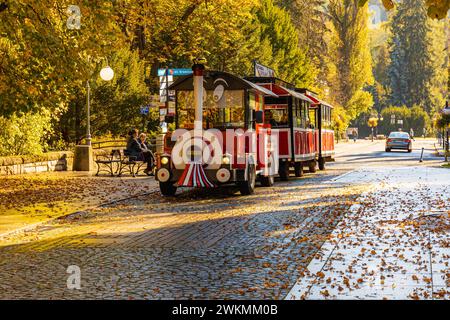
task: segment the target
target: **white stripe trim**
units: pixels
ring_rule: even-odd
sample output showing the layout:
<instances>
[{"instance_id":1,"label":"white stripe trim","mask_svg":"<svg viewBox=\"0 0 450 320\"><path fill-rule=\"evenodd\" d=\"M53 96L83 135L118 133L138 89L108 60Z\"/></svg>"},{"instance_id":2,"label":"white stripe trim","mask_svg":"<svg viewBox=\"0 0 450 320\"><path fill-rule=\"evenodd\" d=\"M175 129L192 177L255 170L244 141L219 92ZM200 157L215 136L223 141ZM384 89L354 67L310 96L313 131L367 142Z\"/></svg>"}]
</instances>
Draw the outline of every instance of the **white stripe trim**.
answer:
<instances>
[{"instance_id":1,"label":"white stripe trim","mask_svg":"<svg viewBox=\"0 0 450 320\"><path fill-rule=\"evenodd\" d=\"M183 183L184 186L188 185L190 176L191 176L192 172L192 170L193 164L189 164L189 169L187 174Z\"/></svg>"}]
</instances>

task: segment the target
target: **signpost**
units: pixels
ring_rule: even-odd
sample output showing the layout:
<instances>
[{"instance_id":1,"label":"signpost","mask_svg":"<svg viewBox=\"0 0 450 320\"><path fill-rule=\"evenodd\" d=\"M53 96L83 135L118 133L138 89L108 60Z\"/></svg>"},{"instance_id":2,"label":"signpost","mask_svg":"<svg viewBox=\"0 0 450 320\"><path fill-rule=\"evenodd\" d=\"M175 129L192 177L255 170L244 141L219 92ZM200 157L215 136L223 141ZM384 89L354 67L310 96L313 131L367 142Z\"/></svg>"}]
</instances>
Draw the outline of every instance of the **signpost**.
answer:
<instances>
[{"instance_id":1,"label":"signpost","mask_svg":"<svg viewBox=\"0 0 450 320\"><path fill-rule=\"evenodd\" d=\"M168 88L173 82L173 76L161 76L160 79L160 101L161 103L165 103L170 100L171 92L168 89Z\"/></svg>"},{"instance_id":2,"label":"signpost","mask_svg":"<svg viewBox=\"0 0 450 320\"><path fill-rule=\"evenodd\" d=\"M163 124L166 115L175 115L175 91L167 90L174 81L174 77L185 76L190 75L193 73L192 69L184 68L166 68L164 69L158 69L158 74L160 82L160 92L159 101L164 105L160 105L160 120Z\"/></svg>"}]
</instances>

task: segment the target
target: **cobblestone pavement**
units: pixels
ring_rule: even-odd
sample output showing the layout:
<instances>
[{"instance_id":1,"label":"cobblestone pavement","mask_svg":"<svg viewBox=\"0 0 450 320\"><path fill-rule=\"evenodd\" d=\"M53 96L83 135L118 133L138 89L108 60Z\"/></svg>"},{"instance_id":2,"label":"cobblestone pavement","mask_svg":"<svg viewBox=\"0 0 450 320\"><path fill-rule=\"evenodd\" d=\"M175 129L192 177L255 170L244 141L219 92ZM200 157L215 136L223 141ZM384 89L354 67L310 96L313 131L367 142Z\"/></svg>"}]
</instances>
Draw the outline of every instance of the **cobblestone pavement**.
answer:
<instances>
[{"instance_id":1,"label":"cobblestone pavement","mask_svg":"<svg viewBox=\"0 0 450 320\"><path fill-rule=\"evenodd\" d=\"M11 237L1 242L0 253L0 299L7 299L74 299L172 299L176 298L189 299L221 298L238 299L283 299L299 275L364 188L360 186L345 188L338 184L328 185L321 183L345 172L341 170L330 170L284 183L278 183L272 188L258 188L254 196L242 197L229 190L228 194L218 193L211 194L203 191L182 193L175 199L164 199L156 193L61 219L20 236ZM68 290L66 268L75 264L81 268L81 290Z\"/></svg>"},{"instance_id":2,"label":"cobblestone pavement","mask_svg":"<svg viewBox=\"0 0 450 320\"><path fill-rule=\"evenodd\" d=\"M233 192L186 191L173 198L162 198L149 184L148 195L66 216L42 225L32 231L0 239L0 299L213 299L284 299L300 276L304 274L311 260L323 245L331 238L336 227L351 207L360 201L360 196L371 187L363 181L349 184L344 182L324 183L354 169L375 166L412 166L418 163L418 152L385 154L382 143L362 142L359 147L348 144L336 147L339 155L336 163L329 166L327 171L286 182L277 182L273 188L257 188L255 195L243 197ZM67 268L72 265L80 266L81 273L81 290L67 290ZM427 150L424 166L436 166L441 160L432 157L431 151Z\"/></svg>"},{"instance_id":3,"label":"cobblestone pavement","mask_svg":"<svg viewBox=\"0 0 450 320\"><path fill-rule=\"evenodd\" d=\"M153 178L142 176L134 178L130 176L118 177L101 176L96 177L91 174L72 172L53 172L49 173L30 174L0 177L0 239L6 234L43 222L68 214L94 207L102 204L141 194L147 193L156 190L157 185Z\"/></svg>"}]
</instances>

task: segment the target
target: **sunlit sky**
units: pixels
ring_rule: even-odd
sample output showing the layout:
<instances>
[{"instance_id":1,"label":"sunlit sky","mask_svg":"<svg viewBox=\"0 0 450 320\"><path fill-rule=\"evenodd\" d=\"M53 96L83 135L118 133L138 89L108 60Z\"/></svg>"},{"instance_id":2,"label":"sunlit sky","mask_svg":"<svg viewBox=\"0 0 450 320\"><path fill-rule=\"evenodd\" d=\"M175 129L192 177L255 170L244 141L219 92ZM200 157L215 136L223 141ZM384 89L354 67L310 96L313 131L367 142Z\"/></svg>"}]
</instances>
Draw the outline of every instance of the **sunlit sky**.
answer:
<instances>
[{"instance_id":1,"label":"sunlit sky","mask_svg":"<svg viewBox=\"0 0 450 320\"><path fill-rule=\"evenodd\" d=\"M384 8L379 2L378 0L371 0L370 3L369 8L371 16L370 15L369 21L369 25L371 28L375 28L379 27L380 23L387 21L387 14Z\"/></svg>"}]
</instances>

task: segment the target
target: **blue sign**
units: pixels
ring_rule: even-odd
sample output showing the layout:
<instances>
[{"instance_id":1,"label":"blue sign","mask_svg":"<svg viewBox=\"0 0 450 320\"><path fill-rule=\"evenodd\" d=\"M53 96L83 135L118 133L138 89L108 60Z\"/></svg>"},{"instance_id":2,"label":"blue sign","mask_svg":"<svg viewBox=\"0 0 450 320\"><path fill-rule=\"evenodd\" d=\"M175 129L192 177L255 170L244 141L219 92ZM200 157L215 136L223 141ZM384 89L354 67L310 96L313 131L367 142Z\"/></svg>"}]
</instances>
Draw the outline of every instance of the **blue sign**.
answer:
<instances>
[{"instance_id":1,"label":"blue sign","mask_svg":"<svg viewBox=\"0 0 450 320\"><path fill-rule=\"evenodd\" d=\"M140 114L143 115L148 115L149 113L149 106L143 106L145 107L140 107Z\"/></svg>"},{"instance_id":2,"label":"blue sign","mask_svg":"<svg viewBox=\"0 0 450 320\"><path fill-rule=\"evenodd\" d=\"M177 76L183 76L190 75L193 73L192 69L184 68L178 68L176 69L158 69L158 76L166 76L166 70L168 70L168 75Z\"/></svg>"}]
</instances>

